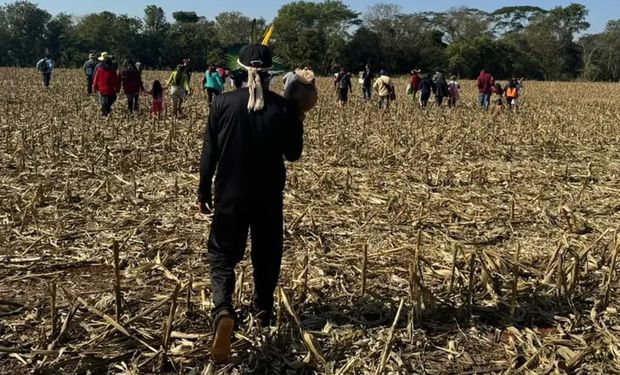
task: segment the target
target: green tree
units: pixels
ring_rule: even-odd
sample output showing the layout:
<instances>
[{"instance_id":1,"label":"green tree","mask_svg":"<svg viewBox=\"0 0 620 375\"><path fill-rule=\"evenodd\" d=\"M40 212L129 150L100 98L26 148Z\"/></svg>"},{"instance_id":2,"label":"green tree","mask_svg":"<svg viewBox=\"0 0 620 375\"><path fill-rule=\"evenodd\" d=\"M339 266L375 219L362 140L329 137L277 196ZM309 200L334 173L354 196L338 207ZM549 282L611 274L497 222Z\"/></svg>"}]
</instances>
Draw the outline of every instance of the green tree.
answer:
<instances>
[{"instance_id":1,"label":"green tree","mask_svg":"<svg viewBox=\"0 0 620 375\"><path fill-rule=\"evenodd\" d=\"M76 39L74 29L73 17L71 15L64 13L60 13L47 23L46 28L46 39L49 52L56 61L57 64L69 66L75 65L79 56L79 51L76 47Z\"/></svg>"},{"instance_id":2,"label":"green tree","mask_svg":"<svg viewBox=\"0 0 620 375\"><path fill-rule=\"evenodd\" d=\"M399 5L378 3L370 7L364 15L365 26L379 37L379 47L366 58L374 61L378 60L379 64L394 73L402 73L407 72L416 67L426 70L437 69L443 70L446 66L444 37L444 33L433 25L441 18L434 14L402 14Z\"/></svg>"},{"instance_id":3,"label":"green tree","mask_svg":"<svg viewBox=\"0 0 620 375\"><path fill-rule=\"evenodd\" d=\"M155 5L148 5L144 10L144 16L143 21L145 34L154 34L165 33L168 29L170 25L166 20L165 13L163 9Z\"/></svg>"},{"instance_id":4,"label":"green tree","mask_svg":"<svg viewBox=\"0 0 620 375\"><path fill-rule=\"evenodd\" d=\"M172 14L174 20L178 23L197 23L200 19L200 18L195 12L191 11L177 11Z\"/></svg>"},{"instance_id":5,"label":"green tree","mask_svg":"<svg viewBox=\"0 0 620 375\"><path fill-rule=\"evenodd\" d=\"M573 3L566 7L558 7L551 9L548 13L538 16L524 31L526 47L540 63L544 71L544 77L549 80L574 78L580 70L582 66L581 48L574 41L574 35L589 28L589 24L585 19L588 13L587 9L582 5Z\"/></svg>"},{"instance_id":6,"label":"green tree","mask_svg":"<svg viewBox=\"0 0 620 375\"><path fill-rule=\"evenodd\" d=\"M608 22L606 28L602 33L591 35L585 35L577 42L583 51L584 61L583 78L587 80L607 80L616 81L620 80L620 20L613 20Z\"/></svg>"},{"instance_id":7,"label":"green tree","mask_svg":"<svg viewBox=\"0 0 620 375\"><path fill-rule=\"evenodd\" d=\"M144 16L142 21L143 25L143 31L138 40L138 50L135 57L147 66L156 67L162 67L164 64L165 47L168 33L171 25L167 22L164 10L160 7L153 5L148 5L144 10Z\"/></svg>"},{"instance_id":8,"label":"green tree","mask_svg":"<svg viewBox=\"0 0 620 375\"><path fill-rule=\"evenodd\" d=\"M490 20L492 23L493 32L497 35L520 32L530 24L532 20L547 13L547 11L539 7L533 6L509 6L497 9L489 15Z\"/></svg>"},{"instance_id":9,"label":"green tree","mask_svg":"<svg viewBox=\"0 0 620 375\"><path fill-rule=\"evenodd\" d=\"M214 37L215 33L215 27L213 22L202 20L195 23L177 22L172 25L166 37L165 47L166 53L163 59L163 66L174 67L178 64L185 58L191 58L193 67L202 69L206 66L209 53L215 50L221 50L221 47Z\"/></svg>"},{"instance_id":10,"label":"green tree","mask_svg":"<svg viewBox=\"0 0 620 375\"><path fill-rule=\"evenodd\" d=\"M226 12L218 14L215 18L216 37L219 43L225 46L231 46L248 43L252 34L253 26L253 20L246 16L238 12ZM261 18L256 20L255 28L259 33L266 28L265 20Z\"/></svg>"},{"instance_id":11,"label":"green tree","mask_svg":"<svg viewBox=\"0 0 620 375\"><path fill-rule=\"evenodd\" d=\"M44 54L48 51L45 38L46 34L46 24L51 19L51 15L44 10L40 9L34 4L27 1L17 1L8 5L2 7L2 19L3 26L1 27L6 35L2 42L8 59L19 65L32 65Z\"/></svg>"},{"instance_id":12,"label":"green tree","mask_svg":"<svg viewBox=\"0 0 620 375\"><path fill-rule=\"evenodd\" d=\"M139 37L142 26L141 20L123 15L119 16L110 12L104 11L104 12L87 15L78 22L75 29L81 51L106 51L115 55L118 60L125 58L136 56L139 52Z\"/></svg>"},{"instance_id":13,"label":"green tree","mask_svg":"<svg viewBox=\"0 0 620 375\"><path fill-rule=\"evenodd\" d=\"M289 66L299 66L311 61L317 71L324 73L329 71L334 67L342 64L344 41L348 41L350 37L349 32L351 27L359 23L358 14L349 9L342 1L326 1L318 3L303 1L297 1L285 5L281 7L274 21L275 35L273 44L274 52L284 60Z\"/></svg>"}]
</instances>

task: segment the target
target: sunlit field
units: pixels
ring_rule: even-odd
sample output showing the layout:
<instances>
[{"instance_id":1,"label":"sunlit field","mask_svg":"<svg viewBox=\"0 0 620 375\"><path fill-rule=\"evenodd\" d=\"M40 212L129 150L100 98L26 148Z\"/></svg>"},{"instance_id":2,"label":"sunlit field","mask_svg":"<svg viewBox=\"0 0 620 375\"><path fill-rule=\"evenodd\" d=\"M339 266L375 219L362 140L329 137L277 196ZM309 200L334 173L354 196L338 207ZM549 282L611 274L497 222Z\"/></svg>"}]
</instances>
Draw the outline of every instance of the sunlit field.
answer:
<instances>
[{"instance_id":1,"label":"sunlit field","mask_svg":"<svg viewBox=\"0 0 620 375\"><path fill-rule=\"evenodd\" d=\"M289 165L285 205L285 256L278 296L276 326L261 330L247 313L253 289L249 258L239 266L236 299L242 320L233 345L233 361L225 367L210 363L211 304L206 252L210 217L198 213L195 204L199 159L208 107L195 72L184 118L150 122L150 99L143 95L140 114L128 117L124 95L120 95L109 120L101 119L96 97L86 97L85 78L80 70L57 70L49 90L43 90L37 71L0 68L0 374L170 373L191 374L608 374L620 372L620 325L617 271L617 230L620 225L620 88L619 84L527 82L518 112L486 113L478 109L474 81L462 81L461 100L455 110L432 105L424 112L405 94L406 78L397 80L397 100L386 114L362 100L357 81L348 107L337 108L331 79L319 79L320 102L305 121L305 147L302 161ZM145 84L169 78L167 72L145 72Z\"/></svg>"}]
</instances>

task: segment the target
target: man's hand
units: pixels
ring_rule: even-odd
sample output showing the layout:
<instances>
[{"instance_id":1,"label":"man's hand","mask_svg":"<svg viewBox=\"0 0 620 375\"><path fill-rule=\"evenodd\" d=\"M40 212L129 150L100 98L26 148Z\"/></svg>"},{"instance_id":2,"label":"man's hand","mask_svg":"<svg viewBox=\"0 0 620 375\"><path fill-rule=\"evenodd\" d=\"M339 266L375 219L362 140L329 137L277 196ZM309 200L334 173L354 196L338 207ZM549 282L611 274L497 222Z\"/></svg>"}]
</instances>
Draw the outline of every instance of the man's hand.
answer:
<instances>
[{"instance_id":1,"label":"man's hand","mask_svg":"<svg viewBox=\"0 0 620 375\"><path fill-rule=\"evenodd\" d=\"M197 204L197 206L199 210L202 214L211 214L212 212L212 208L211 203L204 202L198 201Z\"/></svg>"}]
</instances>

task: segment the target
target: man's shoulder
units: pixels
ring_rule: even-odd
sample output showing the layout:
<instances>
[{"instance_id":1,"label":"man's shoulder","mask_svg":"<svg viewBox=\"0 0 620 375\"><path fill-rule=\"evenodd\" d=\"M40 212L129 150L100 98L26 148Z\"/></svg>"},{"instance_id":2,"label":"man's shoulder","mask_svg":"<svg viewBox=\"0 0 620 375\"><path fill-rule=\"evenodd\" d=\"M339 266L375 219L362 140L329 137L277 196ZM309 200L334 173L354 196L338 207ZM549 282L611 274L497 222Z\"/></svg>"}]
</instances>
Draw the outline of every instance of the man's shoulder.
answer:
<instances>
[{"instance_id":1,"label":"man's shoulder","mask_svg":"<svg viewBox=\"0 0 620 375\"><path fill-rule=\"evenodd\" d=\"M249 92L247 88L242 88L227 92L215 97L212 104L213 108L217 108L219 110L243 108L246 108L249 97ZM286 99L279 94L269 90L264 91L264 98L266 106L279 108L284 111L287 111L291 106L290 101Z\"/></svg>"}]
</instances>

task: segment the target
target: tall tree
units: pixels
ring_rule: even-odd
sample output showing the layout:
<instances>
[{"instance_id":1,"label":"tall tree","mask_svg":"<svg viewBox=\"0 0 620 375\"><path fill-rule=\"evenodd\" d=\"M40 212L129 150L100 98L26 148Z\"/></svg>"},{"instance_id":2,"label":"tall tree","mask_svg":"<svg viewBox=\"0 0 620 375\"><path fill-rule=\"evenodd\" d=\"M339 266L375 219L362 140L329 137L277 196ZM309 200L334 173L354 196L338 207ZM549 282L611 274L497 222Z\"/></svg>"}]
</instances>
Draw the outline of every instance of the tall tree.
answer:
<instances>
[{"instance_id":1,"label":"tall tree","mask_svg":"<svg viewBox=\"0 0 620 375\"><path fill-rule=\"evenodd\" d=\"M173 19L178 23L197 23L200 19L200 18L195 12L191 11L178 11L171 14L173 15Z\"/></svg>"},{"instance_id":2,"label":"tall tree","mask_svg":"<svg viewBox=\"0 0 620 375\"><path fill-rule=\"evenodd\" d=\"M253 24L253 20L239 12L226 12L216 15L215 20L216 36L220 44L227 46L248 43L252 34ZM260 34L265 28L265 20L261 18L256 20L256 29Z\"/></svg>"},{"instance_id":3,"label":"tall tree","mask_svg":"<svg viewBox=\"0 0 620 375\"><path fill-rule=\"evenodd\" d=\"M582 67L581 50L574 40L575 34L585 30L590 26L585 19L589 11L585 6L573 3L566 7L558 7L551 9L548 13L538 16L524 31L526 46L542 65L546 79L561 79L574 78Z\"/></svg>"},{"instance_id":4,"label":"tall tree","mask_svg":"<svg viewBox=\"0 0 620 375\"><path fill-rule=\"evenodd\" d=\"M82 51L104 51L111 52L119 58L133 57L137 54L139 45L138 41L142 25L141 20L123 15L119 16L111 12L103 11L105 12L91 14L84 17L76 25L75 30Z\"/></svg>"},{"instance_id":5,"label":"tall tree","mask_svg":"<svg viewBox=\"0 0 620 375\"><path fill-rule=\"evenodd\" d=\"M319 72L329 72L334 66L342 64L342 54L339 48L343 45L342 41L349 41L349 29L358 23L357 14L341 1L328 1L319 3L300 1L292 2L281 7L274 21L276 33L274 37L274 52L284 59L290 66L299 66L311 61Z\"/></svg>"},{"instance_id":6,"label":"tall tree","mask_svg":"<svg viewBox=\"0 0 620 375\"><path fill-rule=\"evenodd\" d=\"M49 52L58 63L69 66L74 65L75 61L78 57L79 53L76 47L76 40L75 36L73 18L71 15L64 13L60 13L47 23L46 28L47 29L46 34L47 45Z\"/></svg>"},{"instance_id":7,"label":"tall tree","mask_svg":"<svg viewBox=\"0 0 620 375\"><path fill-rule=\"evenodd\" d=\"M154 5L148 5L144 10L144 16L143 20L144 28L144 32L148 34L156 34L163 33L169 28L169 24L166 20L165 12L161 7Z\"/></svg>"},{"instance_id":8,"label":"tall tree","mask_svg":"<svg viewBox=\"0 0 620 375\"><path fill-rule=\"evenodd\" d=\"M45 42L46 30L46 24L51 19L51 15L47 12L39 8L34 4L27 1L17 1L1 8L3 14L2 19L7 39L2 41L5 46L6 52L10 60L19 65L29 65L33 64L48 50Z\"/></svg>"},{"instance_id":9,"label":"tall tree","mask_svg":"<svg viewBox=\"0 0 620 375\"><path fill-rule=\"evenodd\" d=\"M493 32L499 36L509 33L514 33L522 31L524 29L536 18L547 13L547 11L539 7L533 6L510 6L497 9L488 16L493 25Z\"/></svg>"}]
</instances>

